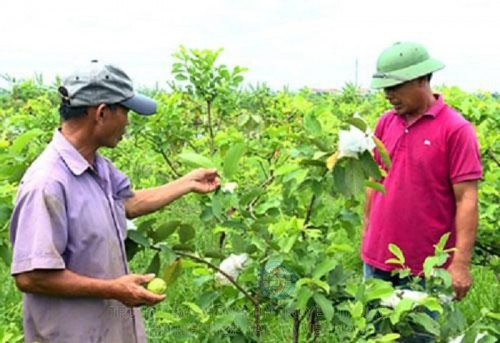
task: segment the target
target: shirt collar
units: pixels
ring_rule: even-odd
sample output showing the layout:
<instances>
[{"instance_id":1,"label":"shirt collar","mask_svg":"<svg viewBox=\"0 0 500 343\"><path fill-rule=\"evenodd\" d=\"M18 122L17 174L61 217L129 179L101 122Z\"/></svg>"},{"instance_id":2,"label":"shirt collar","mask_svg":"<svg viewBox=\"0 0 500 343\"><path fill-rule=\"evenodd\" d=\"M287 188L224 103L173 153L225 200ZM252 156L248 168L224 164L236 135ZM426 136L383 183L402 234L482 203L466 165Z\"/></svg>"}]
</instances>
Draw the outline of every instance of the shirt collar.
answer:
<instances>
[{"instance_id":1,"label":"shirt collar","mask_svg":"<svg viewBox=\"0 0 500 343\"><path fill-rule=\"evenodd\" d=\"M434 94L435 98L436 96L436 100L435 102L427 111L424 115L428 115L433 117L434 119L440 113L444 106L444 103L442 95L438 94Z\"/></svg>"},{"instance_id":2,"label":"shirt collar","mask_svg":"<svg viewBox=\"0 0 500 343\"><path fill-rule=\"evenodd\" d=\"M429 116L433 118L436 118L444 107L445 105L443 98L443 96L439 94L433 94L436 99L435 103L427 110L427 112L422 115L419 119L422 117ZM405 119L402 116L398 115L395 109L392 109L390 112L395 116L399 118L401 122L405 123Z\"/></svg>"},{"instance_id":3,"label":"shirt collar","mask_svg":"<svg viewBox=\"0 0 500 343\"><path fill-rule=\"evenodd\" d=\"M91 168L88 162L78 151L62 134L59 129L56 129L55 133L52 140L52 143L55 149L59 154L62 159L67 166L74 175L78 176L84 173L87 169Z\"/></svg>"}]
</instances>

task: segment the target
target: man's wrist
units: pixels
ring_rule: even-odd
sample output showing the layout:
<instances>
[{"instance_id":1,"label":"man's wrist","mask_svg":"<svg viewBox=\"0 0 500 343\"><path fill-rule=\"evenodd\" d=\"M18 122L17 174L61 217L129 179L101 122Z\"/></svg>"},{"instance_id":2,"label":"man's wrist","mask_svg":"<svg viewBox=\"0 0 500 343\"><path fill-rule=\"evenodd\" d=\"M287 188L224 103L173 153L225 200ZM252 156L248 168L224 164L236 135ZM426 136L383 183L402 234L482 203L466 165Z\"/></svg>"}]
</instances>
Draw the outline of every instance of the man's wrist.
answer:
<instances>
[{"instance_id":1,"label":"man's wrist","mask_svg":"<svg viewBox=\"0 0 500 343\"><path fill-rule=\"evenodd\" d=\"M182 193L182 194L186 194L194 191L194 180L187 176L184 176L178 181L182 181L181 182L179 186Z\"/></svg>"},{"instance_id":2,"label":"man's wrist","mask_svg":"<svg viewBox=\"0 0 500 343\"><path fill-rule=\"evenodd\" d=\"M451 262L451 265L463 267L467 268L470 266L471 262L470 258L467 258L459 256L454 256Z\"/></svg>"},{"instance_id":3,"label":"man's wrist","mask_svg":"<svg viewBox=\"0 0 500 343\"><path fill-rule=\"evenodd\" d=\"M98 297L106 299L116 299L117 297L118 291L119 291L117 283L113 280L98 280L97 283L98 281L97 287Z\"/></svg>"}]
</instances>

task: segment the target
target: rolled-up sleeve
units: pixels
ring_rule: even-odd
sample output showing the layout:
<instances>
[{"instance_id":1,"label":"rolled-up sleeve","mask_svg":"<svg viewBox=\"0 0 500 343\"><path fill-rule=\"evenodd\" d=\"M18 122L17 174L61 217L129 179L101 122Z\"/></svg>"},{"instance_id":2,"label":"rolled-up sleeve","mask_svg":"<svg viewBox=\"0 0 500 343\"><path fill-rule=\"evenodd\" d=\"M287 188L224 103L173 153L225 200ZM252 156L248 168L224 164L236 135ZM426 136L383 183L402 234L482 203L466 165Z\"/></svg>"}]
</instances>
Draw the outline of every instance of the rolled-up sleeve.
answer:
<instances>
[{"instance_id":1,"label":"rolled-up sleeve","mask_svg":"<svg viewBox=\"0 0 500 343\"><path fill-rule=\"evenodd\" d=\"M68 241L68 229L66 208L64 200L64 194L61 186L55 182L49 181L38 187L21 189L18 195L17 202L11 220L10 228L11 240L13 247L13 257L11 271L13 275L38 269L65 269L65 263L63 256Z\"/></svg>"}]
</instances>

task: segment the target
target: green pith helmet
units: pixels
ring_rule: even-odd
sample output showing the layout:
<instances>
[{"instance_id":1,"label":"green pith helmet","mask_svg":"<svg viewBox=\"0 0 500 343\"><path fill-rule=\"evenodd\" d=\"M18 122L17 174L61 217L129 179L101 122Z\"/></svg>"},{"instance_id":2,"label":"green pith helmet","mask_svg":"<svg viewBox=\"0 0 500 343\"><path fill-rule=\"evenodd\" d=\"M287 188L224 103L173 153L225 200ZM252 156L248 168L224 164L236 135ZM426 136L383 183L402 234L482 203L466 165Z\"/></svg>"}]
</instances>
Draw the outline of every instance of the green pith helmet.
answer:
<instances>
[{"instance_id":1,"label":"green pith helmet","mask_svg":"<svg viewBox=\"0 0 500 343\"><path fill-rule=\"evenodd\" d=\"M426 49L420 44L412 42L397 42L392 46L384 50L379 57L377 61L377 72L373 75L371 87L376 89L394 86L420 77L434 72L444 68L444 64L436 59L430 57Z\"/></svg>"}]
</instances>

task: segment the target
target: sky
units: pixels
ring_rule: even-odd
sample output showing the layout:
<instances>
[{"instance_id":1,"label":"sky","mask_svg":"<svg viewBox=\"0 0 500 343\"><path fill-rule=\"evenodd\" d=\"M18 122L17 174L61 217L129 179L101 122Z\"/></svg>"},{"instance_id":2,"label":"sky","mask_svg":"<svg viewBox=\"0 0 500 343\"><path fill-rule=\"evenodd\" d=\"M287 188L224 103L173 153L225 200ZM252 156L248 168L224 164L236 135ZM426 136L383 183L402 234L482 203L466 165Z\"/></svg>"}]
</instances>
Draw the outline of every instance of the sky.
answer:
<instances>
[{"instance_id":1,"label":"sky","mask_svg":"<svg viewBox=\"0 0 500 343\"><path fill-rule=\"evenodd\" d=\"M154 87L167 88L167 81L171 80L172 55L182 44L188 48L207 49L224 49L218 60L230 67L237 65L248 68L244 81L250 84L265 83L274 89L307 87L324 89L341 88L348 82L356 83L362 87L369 87L371 76L375 71L377 56L396 41L415 41L424 45L432 56L444 62L447 67L433 76L433 84L455 85L467 91L483 90L500 91L500 19L500 0L421 0L417 1L395 0L231 0L184 0L180 1L156 0L88 0L84 1L58 0L2 0L0 4L0 74L22 79L41 73L46 83L53 82L56 75L64 76L93 58L110 62L123 68L131 77L137 87ZM0 78L0 88L8 84Z\"/></svg>"}]
</instances>

